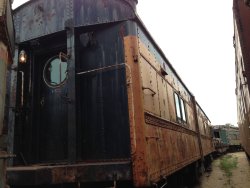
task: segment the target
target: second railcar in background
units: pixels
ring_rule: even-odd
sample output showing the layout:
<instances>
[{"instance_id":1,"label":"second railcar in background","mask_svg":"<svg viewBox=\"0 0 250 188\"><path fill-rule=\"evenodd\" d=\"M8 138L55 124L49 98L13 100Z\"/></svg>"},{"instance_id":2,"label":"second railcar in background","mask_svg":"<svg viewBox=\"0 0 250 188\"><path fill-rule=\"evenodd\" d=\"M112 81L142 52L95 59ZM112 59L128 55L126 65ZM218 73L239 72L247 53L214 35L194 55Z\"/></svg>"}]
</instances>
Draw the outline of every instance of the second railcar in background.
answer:
<instances>
[{"instance_id":1,"label":"second railcar in background","mask_svg":"<svg viewBox=\"0 0 250 188\"><path fill-rule=\"evenodd\" d=\"M16 115L9 118L16 120L9 122L9 128L15 131L10 132L10 142L9 150L17 155L8 171L8 181L11 187L42 186L57 186L68 187L73 186L84 187L89 183L112 182L114 187L126 182L135 187L149 187L185 168L197 172L198 167L202 169L204 162L209 161L210 155L214 150L209 119L148 32L136 14L136 0L33 0L16 9L14 13L17 45L15 62L18 62L17 87L12 90L12 95L16 95ZM188 175L193 176L192 171Z\"/></svg>"},{"instance_id":2,"label":"second railcar in background","mask_svg":"<svg viewBox=\"0 0 250 188\"><path fill-rule=\"evenodd\" d=\"M216 146L218 149L217 151L220 153L225 153L223 152L229 151L234 152L232 151L237 151L241 150L240 136L239 132L239 128L234 126L230 124L226 124L224 125L217 125L213 126L213 135L216 145Z\"/></svg>"}]
</instances>

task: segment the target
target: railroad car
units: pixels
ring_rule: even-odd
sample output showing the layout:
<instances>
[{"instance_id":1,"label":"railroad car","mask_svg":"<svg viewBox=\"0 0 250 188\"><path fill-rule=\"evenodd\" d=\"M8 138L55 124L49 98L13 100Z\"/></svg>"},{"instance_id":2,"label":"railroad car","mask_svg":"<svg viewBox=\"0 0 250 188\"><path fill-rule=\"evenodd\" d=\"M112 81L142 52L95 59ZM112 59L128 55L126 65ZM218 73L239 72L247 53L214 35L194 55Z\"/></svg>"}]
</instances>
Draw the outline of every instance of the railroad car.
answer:
<instances>
[{"instance_id":1,"label":"railroad car","mask_svg":"<svg viewBox=\"0 0 250 188\"><path fill-rule=\"evenodd\" d=\"M217 126L213 126L213 138L215 149L215 155L219 155L224 154L228 151L229 147L229 143L228 142L226 129L223 128L223 125L219 126L220 125L215 125Z\"/></svg>"},{"instance_id":2,"label":"railroad car","mask_svg":"<svg viewBox=\"0 0 250 188\"><path fill-rule=\"evenodd\" d=\"M14 28L12 19L11 2L10 0L0 0L0 187L5 187L6 177L5 178L6 172L6 159L11 156L9 156L6 151L7 145L7 114L4 114L8 112L7 108L8 104L6 102L5 104L6 94L6 90L8 89L6 86L6 78L8 74L8 71L11 66L12 62L12 57L14 49Z\"/></svg>"},{"instance_id":3,"label":"railroad car","mask_svg":"<svg viewBox=\"0 0 250 188\"><path fill-rule=\"evenodd\" d=\"M240 151L241 149L241 144L240 139L239 128L237 127L232 127L230 126L228 131L229 133L229 151Z\"/></svg>"},{"instance_id":4,"label":"railroad car","mask_svg":"<svg viewBox=\"0 0 250 188\"><path fill-rule=\"evenodd\" d=\"M137 15L136 10L137 0L31 0L14 11L14 19L17 45L15 61L18 65L18 71L12 73L16 75L17 83L12 89L10 95L15 97L15 115L9 116L9 151L18 156L12 161L7 174L8 182L11 187L43 187L53 186L68 187L73 186L83 187L95 182L95 187L101 183L110 183L114 188L127 184L127 187L148 187L163 183L167 178L183 169L190 170L188 175L192 178L196 176L210 158L210 154L214 151L210 121L189 90L149 33Z\"/></svg>"},{"instance_id":5,"label":"railroad car","mask_svg":"<svg viewBox=\"0 0 250 188\"><path fill-rule=\"evenodd\" d=\"M213 136L220 142L216 142L221 146L225 146L225 151L227 150L233 152L233 151L237 151L241 150L240 136L239 133L239 127L236 127L230 124L226 124L224 125L217 125L213 126Z\"/></svg>"},{"instance_id":6,"label":"railroad car","mask_svg":"<svg viewBox=\"0 0 250 188\"><path fill-rule=\"evenodd\" d=\"M249 0L244 0L246 1L240 0L233 0L234 26L234 33L233 44L235 48L235 64L236 86L236 91L235 89L237 100L237 104L238 124L240 132L240 136L242 147L245 151L248 157L250 158L250 121L249 117L250 111L250 97L249 93L250 83L248 80L250 80L250 58L249 54L250 46L250 29L248 21L250 17Z\"/></svg>"}]
</instances>

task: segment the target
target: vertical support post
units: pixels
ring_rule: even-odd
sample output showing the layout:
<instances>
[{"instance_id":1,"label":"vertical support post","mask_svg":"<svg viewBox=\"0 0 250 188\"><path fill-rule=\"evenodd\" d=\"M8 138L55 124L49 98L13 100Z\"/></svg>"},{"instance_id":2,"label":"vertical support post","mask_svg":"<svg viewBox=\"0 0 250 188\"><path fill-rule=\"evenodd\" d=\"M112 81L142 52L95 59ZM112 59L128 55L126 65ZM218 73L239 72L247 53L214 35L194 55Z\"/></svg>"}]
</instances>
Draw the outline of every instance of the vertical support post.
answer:
<instances>
[{"instance_id":1,"label":"vertical support post","mask_svg":"<svg viewBox=\"0 0 250 188\"><path fill-rule=\"evenodd\" d=\"M18 47L16 47L15 50L15 54L13 63L8 73L7 74L7 93L9 97L8 100L8 111L6 112L8 115L8 136L7 149L9 154L13 154L14 152L14 137L15 119L16 101L16 94L17 80L17 76L18 58ZM13 165L13 159L10 159L9 161L9 165Z\"/></svg>"},{"instance_id":2,"label":"vertical support post","mask_svg":"<svg viewBox=\"0 0 250 188\"><path fill-rule=\"evenodd\" d=\"M145 122L142 92L142 86L140 74L140 65L138 62L139 53L138 38L135 36L125 36L124 39L124 48L126 68L127 82L128 83L127 87L128 101L129 113L130 129L131 149L131 153L134 185L137 187L143 187L149 184L148 177L148 169L146 155L146 145L145 136L146 132L145 127Z\"/></svg>"},{"instance_id":3,"label":"vertical support post","mask_svg":"<svg viewBox=\"0 0 250 188\"><path fill-rule=\"evenodd\" d=\"M4 188L6 184L6 158L3 156L7 154L6 153L5 151L0 151L0 188Z\"/></svg>"},{"instance_id":4,"label":"vertical support post","mask_svg":"<svg viewBox=\"0 0 250 188\"><path fill-rule=\"evenodd\" d=\"M75 37L73 24L70 20L67 24L66 28L67 34L67 52L69 56L68 63L68 81L67 79L68 85L68 96L69 100L68 105L68 159L70 163L74 163L76 160L76 97L75 90L76 92L75 84L75 80L76 76L75 71Z\"/></svg>"},{"instance_id":5,"label":"vertical support post","mask_svg":"<svg viewBox=\"0 0 250 188\"><path fill-rule=\"evenodd\" d=\"M201 158L202 163L204 161L204 157L202 145L201 135L199 125L198 117L196 101L195 96L192 96L192 100L194 112L195 124L198 135L198 140L200 152Z\"/></svg>"}]
</instances>

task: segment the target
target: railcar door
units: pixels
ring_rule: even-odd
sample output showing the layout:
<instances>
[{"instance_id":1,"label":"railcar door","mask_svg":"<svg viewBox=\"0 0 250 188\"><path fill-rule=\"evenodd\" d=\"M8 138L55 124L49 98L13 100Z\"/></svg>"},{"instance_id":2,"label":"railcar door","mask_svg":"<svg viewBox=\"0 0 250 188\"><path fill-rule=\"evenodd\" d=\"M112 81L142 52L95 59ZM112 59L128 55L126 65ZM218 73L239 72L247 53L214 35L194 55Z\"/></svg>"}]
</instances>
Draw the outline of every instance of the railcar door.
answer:
<instances>
[{"instance_id":1,"label":"railcar door","mask_svg":"<svg viewBox=\"0 0 250 188\"><path fill-rule=\"evenodd\" d=\"M66 160L67 156L67 88L67 60L63 56L59 55L64 49L62 49L36 54L34 60L34 72L35 81L34 90L35 95L34 97L35 109L33 122L35 122L36 127L36 131L35 136L37 148L36 147L37 162L56 162Z\"/></svg>"}]
</instances>

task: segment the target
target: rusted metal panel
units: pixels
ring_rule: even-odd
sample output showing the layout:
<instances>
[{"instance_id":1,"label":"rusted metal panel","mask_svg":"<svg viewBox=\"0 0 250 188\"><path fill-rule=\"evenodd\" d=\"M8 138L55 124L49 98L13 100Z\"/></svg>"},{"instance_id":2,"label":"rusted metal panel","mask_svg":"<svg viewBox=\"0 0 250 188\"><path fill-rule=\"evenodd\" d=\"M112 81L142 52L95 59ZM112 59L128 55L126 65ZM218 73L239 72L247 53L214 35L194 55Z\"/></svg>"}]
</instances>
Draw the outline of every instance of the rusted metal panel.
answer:
<instances>
[{"instance_id":1,"label":"rusted metal panel","mask_svg":"<svg viewBox=\"0 0 250 188\"><path fill-rule=\"evenodd\" d=\"M67 82L68 86L68 92L66 96L67 98L68 96L68 159L70 163L76 162L77 154L76 150L77 140L76 135L77 131L76 124L77 126L76 113L76 74L75 69L76 65L75 52L75 32L73 27L72 25L67 28L67 53L70 58L69 58L67 63L69 64L68 69L68 78Z\"/></svg>"},{"instance_id":2,"label":"rusted metal panel","mask_svg":"<svg viewBox=\"0 0 250 188\"><path fill-rule=\"evenodd\" d=\"M175 107L174 100L168 100L167 102L168 104L170 117L169 118L170 121L175 122L176 120L176 113L174 109L175 109ZM168 98L173 97L174 90L172 86L171 88L171 85L167 85L167 88Z\"/></svg>"},{"instance_id":3,"label":"rusted metal panel","mask_svg":"<svg viewBox=\"0 0 250 188\"><path fill-rule=\"evenodd\" d=\"M212 141L212 137L202 135L201 137L202 141L203 155L205 156L212 153L213 152L214 152L213 142Z\"/></svg>"},{"instance_id":4,"label":"rusted metal panel","mask_svg":"<svg viewBox=\"0 0 250 188\"><path fill-rule=\"evenodd\" d=\"M169 111L169 105L167 104L169 104L167 99L169 98L168 96L167 87L169 87L167 83L166 84L165 79L158 75L157 76L157 85L159 93L159 97L160 113L160 117L164 118L165 119L170 119L169 116L170 116L169 113L170 109Z\"/></svg>"},{"instance_id":5,"label":"rusted metal panel","mask_svg":"<svg viewBox=\"0 0 250 188\"><path fill-rule=\"evenodd\" d=\"M196 130L198 134L198 140L199 150L202 162L203 160L204 162L204 154L203 149L204 149L202 145L201 133L199 121L199 115L196 101L194 96L192 96L192 101L194 112L194 117Z\"/></svg>"},{"instance_id":6,"label":"rusted metal panel","mask_svg":"<svg viewBox=\"0 0 250 188\"><path fill-rule=\"evenodd\" d=\"M205 156L212 153L214 150L212 135L212 134L211 130L210 125L211 127L210 122L206 115L197 103L196 102L197 116L198 124L199 128L200 136L201 141L202 155Z\"/></svg>"},{"instance_id":7,"label":"rusted metal panel","mask_svg":"<svg viewBox=\"0 0 250 188\"><path fill-rule=\"evenodd\" d=\"M5 188L6 182L6 170L5 172L6 168L6 159L2 158L2 156L6 154L5 152L1 151L0 152L0 186L1 188Z\"/></svg>"},{"instance_id":8,"label":"rusted metal panel","mask_svg":"<svg viewBox=\"0 0 250 188\"><path fill-rule=\"evenodd\" d=\"M91 182L114 181L115 179L118 181L125 181L130 180L132 175L131 172L131 166L130 161L118 161L116 162L90 163L81 164L65 165L36 166L20 167L12 167L8 168L7 173L8 184L12 186L16 185L20 186L37 185L49 185L54 184L69 183L80 182L82 183Z\"/></svg>"},{"instance_id":9,"label":"rusted metal panel","mask_svg":"<svg viewBox=\"0 0 250 188\"><path fill-rule=\"evenodd\" d=\"M5 43L8 49L10 54L9 53L10 58L13 54L14 52L14 27L12 18L11 1L9 0L1 0L0 3L0 37L1 41Z\"/></svg>"},{"instance_id":10,"label":"rusted metal panel","mask_svg":"<svg viewBox=\"0 0 250 188\"><path fill-rule=\"evenodd\" d=\"M14 23L16 31L16 42L21 42L36 38L42 36L54 33L60 31L64 30L66 25L64 24L73 19L73 0L34 0L36 1L31 1L26 4L18 9L14 12Z\"/></svg>"},{"instance_id":11,"label":"rusted metal panel","mask_svg":"<svg viewBox=\"0 0 250 188\"><path fill-rule=\"evenodd\" d=\"M152 181L158 181L161 176L167 176L193 162L199 159L200 155L198 142L197 133L178 125L155 116L147 113L145 114L146 122L145 120L147 132L146 140L148 145L147 150L148 155L149 175L149 179Z\"/></svg>"},{"instance_id":12,"label":"rusted metal panel","mask_svg":"<svg viewBox=\"0 0 250 188\"><path fill-rule=\"evenodd\" d=\"M6 76L7 72L8 56L8 50L6 46L0 41L0 134L1 136L3 131L4 115L5 104L6 88Z\"/></svg>"},{"instance_id":13,"label":"rusted metal panel","mask_svg":"<svg viewBox=\"0 0 250 188\"><path fill-rule=\"evenodd\" d=\"M189 100L188 105L186 105L187 114L187 118L189 123L189 129L197 132L197 127L195 125L195 118L193 114L194 114L194 109L192 105L192 102L190 101Z\"/></svg>"},{"instance_id":14,"label":"rusted metal panel","mask_svg":"<svg viewBox=\"0 0 250 188\"><path fill-rule=\"evenodd\" d=\"M144 106L145 110L160 116L159 99L159 94L157 86L157 74L153 67L143 58L140 58L140 63L142 82L143 98L144 102Z\"/></svg>"},{"instance_id":15,"label":"rusted metal panel","mask_svg":"<svg viewBox=\"0 0 250 188\"><path fill-rule=\"evenodd\" d=\"M140 71L142 87L141 89L143 96L144 111L146 112L144 116L145 119L144 126L140 129L145 131L146 146L145 151L147 157L145 158L147 166L147 170L148 174L146 182L152 182L159 181L161 177L167 176L198 160L203 156L201 138L199 139L198 131L199 127L195 124L194 111L197 102L193 103L192 95L189 92L178 79L171 67L166 64L165 65L167 76L161 74L162 65L155 56L155 50L152 44L148 41L147 37L138 31L139 56L138 58L140 67ZM178 91L178 92L185 101L187 107L188 120L186 125L179 124L176 118L176 116L173 93ZM167 111L167 115L163 115L165 108ZM208 148L206 144L210 142L209 141L205 143L204 147ZM205 154L206 154L212 151L208 149ZM163 105L164 103L163 98L167 105ZM137 168L136 164L133 168ZM137 173L135 169L133 173ZM145 96L147 93L149 97ZM146 89L148 93L144 91Z\"/></svg>"},{"instance_id":16,"label":"rusted metal panel","mask_svg":"<svg viewBox=\"0 0 250 188\"><path fill-rule=\"evenodd\" d=\"M64 30L68 22L72 22L74 27L94 25L105 23L115 22L123 20L131 19L135 17L135 9L136 1L132 0L65 0L34 0L27 3L16 10L14 16L14 20L16 32L16 38L17 42L22 42L61 31Z\"/></svg>"},{"instance_id":17,"label":"rusted metal panel","mask_svg":"<svg viewBox=\"0 0 250 188\"><path fill-rule=\"evenodd\" d=\"M4 157L5 154L6 156L6 146L7 148L6 141L6 128L5 107L6 87L6 79L8 60L8 49L0 40L0 187L5 187L6 177L6 160Z\"/></svg>"},{"instance_id":18,"label":"rusted metal panel","mask_svg":"<svg viewBox=\"0 0 250 188\"><path fill-rule=\"evenodd\" d=\"M145 114L144 115L145 120L144 125L141 130L145 131L146 146L145 151L147 157L145 158L147 166L147 170L148 174L147 178L147 182L154 182L158 181L163 177L171 174L200 159L203 156L201 136L197 133L199 129L198 124L195 120L195 115L194 110L196 107L196 101L193 101L192 95L190 93L179 79L175 72L169 64L165 62L160 62L156 54L158 54L154 47L145 34L138 27L138 36L139 54L138 58L140 67L140 81L143 87L141 88ZM174 98L174 92L178 93L185 102L186 110L186 114L188 118L186 123L184 124L179 123L176 117L175 103ZM203 145L207 149L205 154L212 152L207 146L208 142L210 145L210 140ZM163 69L167 75L163 75L161 71ZM166 110L167 114L164 114L164 110Z\"/></svg>"},{"instance_id":19,"label":"rusted metal panel","mask_svg":"<svg viewBox=\"0 0 250 188\"><path fill-rule=\"evenodd\" d=\"M128 111L126 80L124 58L123 37L126 33L125 23L121 23L119 24L113 24L108 27L93 27L90 32L81 31L78 37L78 43L77 54L78 58L77 75L77 85L79 106L81 110L78 118L81 143L79 143L79 155L82 160L98 160L109 159L130 158L129 116Z\"/></svg>"},{"instance_id":20,"label":"rusted metal panel","mask_svg":"<svg viewBox=\"0 0 250 188\"><path fill-rule=\"evenodd\" d=\"M137 3L133 0L75 0L75 15L74 13L75 19L75 26L79 26L94 25L103 23L116 22L118 21L131 19L135 17L135 3Z\"/></svg>"},{"instance_id":21,"label":"rusted metal panel","mask_svg":"<svg viewBox=\"0 0 250 188\"><path fill-rule=\"evenodd\" d=\"M129 82L127 91L128 93L129 114L130 126L131 148L131 157L132 161L133 177L134 185L137 187L145 186L149 185L148 179L147 174L148 176L148 165L146 162L147 154L146 149L145 136L144 117L142 95L143 97L142 84L139 72L140 72L140 67L138 61L138 40L136 36L128 36L124 38L125 62L127 65L126 73L128 77L127 78L127 82Z\"/></svg>"},{"instance_id":22,"label":"rusted metal panel","mask_svg":"<svg viewBox=\"0 0 250 188\"><path fill-rule=\"evenodd\" d=\"M138 20L138 31L137 36L138 36L140 40L139 41L140 55L144 58L158 71L160 71L160 68L164 69L165 72L169 75L173 74L173 71L169 62L161 52L159 48L155 43L154 45L152 38L151 40L149 35L148 35L142 30L146 29L144 28L139 25L140 23Z\"/></svg>"},{"instance_id":23,"label":"rusted metal panel","mask_svg":"<svg viewBox=\"0 0 250 188\"><path fill-rule=\"evenodd\" d=\"M15 53L13 63L11 66L10 71L8 71L7 76L7 93L9 97L8 98L6 102L8 106L7 105L7 109L8 109L6 113L8 117L7 121L8 127L8 140L7 149L8 153L13 154L14 149L14 132L15 120L16 112L15 114L16 104L16 95L17 77L17 71L18 53L18 49L15 49ZM9 164L12 164L12 159L11 159Z\"/></svg>"},{"instance_id":24,"label":"rusted metal panel","mask_svg":"<svg viewBox=\"0 0 250 188\"><path fill-rule=\"evenodd\" d=\"M13 157L15 157L6 153L8 152L0 150L0 188L6 188L6 172L7 162L9 158Z\"/></svg>"},{"instance_id":25,"label":"rusted metal panel","mask_svg":"<svg viewBox=\"0 0 250 188\"><path fill-rule=\"evenodd\" d=\"M11 0L5 0L7 1L6 14L6 30L8 37L8 45L10 49L10 56L13 56L14 52L15 44L14 45L15 40L14 40L15 38L14 33L15 35L14 31L14 27L12 13L11 4Z\"/></svg>"},{"instance_id":26,"label":"rusted metal panel","mask_svg":"<svg viewBox=\"0 0 250 188\"><path fill-rule=\"evenodd\" d=\"M189 91L180 79L168 61L163 61L163 57L160 52L156 47L153 47L153 45L146 36L141 29L138 29L138 35L140 39L139 41L140 55L141 62L144 62L145 67L141 66L143 70L141 72L143 81L145 82L145 85L149 85L148 93L152 92L151 99L149 94L147 95L144 101L145 106L146 110L152 112L150 113L162 114L165 110L163 106L165 101L166 105L167 103L168 109L167 115L166 117L172 121L176 121L176 113L174 105L173 96L173 92L179 92L181 96L186 102L186 106L187 126L192 130L196 130L193 117L193 108L191 99L191 95ZM163 88L166 83L167 93ZM167 75L161 74L163 69ZM151 78L157 78L157 83ZM156 76L152 76L150 76L156 72ZM165 92L164 96L160 95ZM159 87L162 85L163 83L163 87Z\"/></svg>"}]
</instances>

